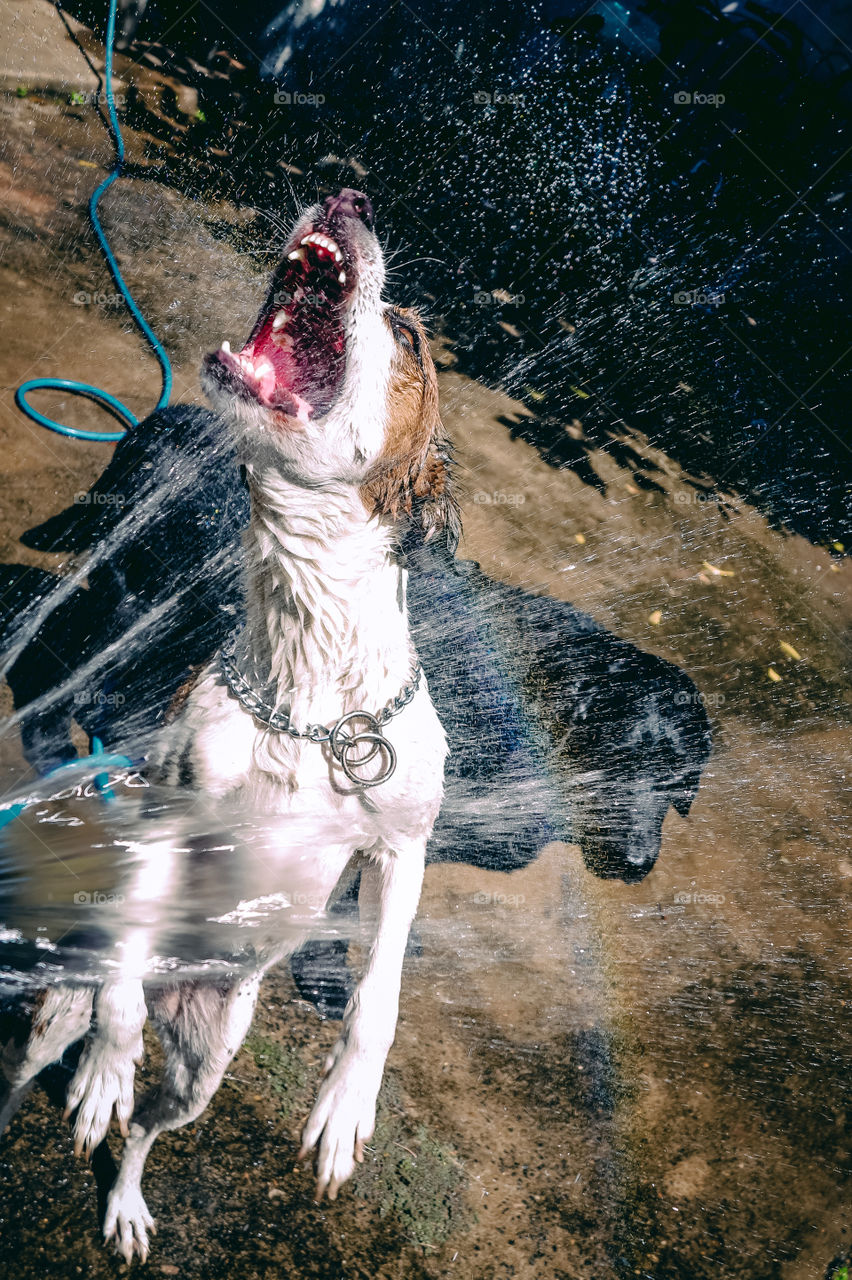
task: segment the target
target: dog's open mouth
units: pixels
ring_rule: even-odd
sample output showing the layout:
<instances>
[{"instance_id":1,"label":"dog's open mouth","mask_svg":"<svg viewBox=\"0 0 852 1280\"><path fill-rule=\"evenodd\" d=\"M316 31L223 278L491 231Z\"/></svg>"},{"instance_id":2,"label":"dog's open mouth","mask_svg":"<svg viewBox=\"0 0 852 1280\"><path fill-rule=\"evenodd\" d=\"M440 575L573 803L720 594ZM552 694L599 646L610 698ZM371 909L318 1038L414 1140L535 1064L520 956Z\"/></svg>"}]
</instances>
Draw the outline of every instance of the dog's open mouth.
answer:
<instances>
[{"instance_id":1,"label":"dog's open mouth","mask_svg":"<svg viewBox=\"0 0 852 1280\"><path fill-rule=\"evenodd\" d=\"M345 368L344 316L356 284L357 262L354 254L319 226L292 243L274 277L272 287L249 339L241 351L234 353L227 342L205 361L205 371L221 389L302 422L328 412L337 399Z\"/></svg>"}]
</instances>

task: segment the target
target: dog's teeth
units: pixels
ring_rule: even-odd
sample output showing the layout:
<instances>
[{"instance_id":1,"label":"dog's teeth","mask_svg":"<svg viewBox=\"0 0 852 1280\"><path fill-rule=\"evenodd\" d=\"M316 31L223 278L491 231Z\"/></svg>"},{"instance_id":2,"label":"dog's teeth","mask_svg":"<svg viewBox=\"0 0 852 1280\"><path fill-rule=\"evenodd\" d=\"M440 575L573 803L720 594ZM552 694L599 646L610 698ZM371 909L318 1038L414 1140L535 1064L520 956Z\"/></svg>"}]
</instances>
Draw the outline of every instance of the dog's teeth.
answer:
<instances>
[{"instance_id":1,"label":"dog's teeth","mask_svg":"<svg viewBox=\"0 0 852 1280\"><path fill-rule=\"evenodd\" d=\"M305 257L305 252L304 248L300 248L291 252L288 256L288 261L298 260L303 262ZM301 244L305 244L304 240Z\"/></svg>"},{"instance_id":2,"label":"dog's teeth","mask_svg":"<svg viewBox=\"0 0 852 1280\"><path fill-rule=\"evenodd\" d=\"M346 281L346 274L344 270L340 270L338 277L338 281L340 285L345 285Z\"/></svg>"},{"instance_id":3,"label":"dog's teeth","mask_svg":"<svg viewBox=\"0 0 852 1280\"><path fill-rule=\"evenodd\" d=\"M335 248L334 252L334 256L335 260L339 265L343 260L343 255L339 248Z\"/></svg>"},{"instance_id":4,"label":"dog's teeth","mask_svg":"<svg viewBox=\"0 0 852 1280\"><path fill-rule=\"evenodd\" d=\"M287 321L287 316L284 310L278 312L274 318L272 325L273 331L278 331L286 325Z\"/></svg>"},{"instance_id":5,"label":"dog's teeth","mask_svg":"<svg viewBox=\"0 0 852 1280\"><path fill-rule=\"evenodd\" d=\"M221 345L221 350L227 354L231 355L231 349L230 344L228 340L224 340Z\"/></svg>"},{"instance_id":6,"label":"dog's teeth","mask_svg":"<svg viewBox=\"0 0 852 1280\"><path fill-rule=\"evenodd\" d=\"M274 373L274 370L270 360L264 357L259 360L255 366L255 376L259 379L270 373Z\"/></svg>"}]
</instances>

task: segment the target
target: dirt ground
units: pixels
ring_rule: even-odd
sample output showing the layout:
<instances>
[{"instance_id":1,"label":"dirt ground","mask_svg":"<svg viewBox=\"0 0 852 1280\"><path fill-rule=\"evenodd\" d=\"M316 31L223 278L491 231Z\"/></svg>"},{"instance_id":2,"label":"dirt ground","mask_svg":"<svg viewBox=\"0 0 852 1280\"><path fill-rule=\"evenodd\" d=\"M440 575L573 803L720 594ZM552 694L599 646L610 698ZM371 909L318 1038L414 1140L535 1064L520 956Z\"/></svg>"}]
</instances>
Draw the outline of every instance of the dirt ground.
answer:
<instances>
[{"instance_id":1,"label":"dirt ground","mask_svg":"<svg viewBox=\"0 0 852 1280\"><path fill-rule=\"evenodd\" d=\"M509 428L524 410L454 370L451 342L439 340L444 419L459 448L465 497L465 552L496 577L569 600L621 635L683 666L695 680L713 717L716 748L690 818L668 817L660 860L648 879L633 887L592 878L574 847L551 845L533 865L511 876L446 865L429 868L419 919L420 951L406 962L399 1033L391 1055L380 1126L366 1170L334 1205L314 1206L310 1176L294 1168L295 1136L335 1028L298 1000L285 972L267 984L252 1038L199 1123L159 1141L148 1164L145 1191L159 1228L148 1269L155 1275L214 1277L439 1277L577 1280L618 1275L673 1280L821 1280L852 1243L850 1203L852 1072L849 903L852 863L848 831L850 560L777 529L733 495L716 501L640 438L591 456L601 489L549 466ZM49 97L0 98L3 127L0 265L5 338L0 348L1 559L58 568L59 559L26 550L17 538L94 481L111 450L46 434L14 409L14 387L37 374L82 378L110 388L142 415L158 395L158 370L131 327L86 227L85 200L110 158L110 144L93 109ZM253 212L184 199L150 177L126 180L104 201L103 221L142 308L175 361L175 401L200 399L196 374L201 354L244 330L260 299L270 226ZM99 1245L94 1174L73 1156L67 1126L45 1093L31 1098L0 1148L0 1269L21 1279L113 1276L121 1265ZM82 426L103 422L96 409L55 396L50 406ZM9 777L23 771L18 744L8 732L0 738L0 764Z\"/></svg>"}]
</instances>

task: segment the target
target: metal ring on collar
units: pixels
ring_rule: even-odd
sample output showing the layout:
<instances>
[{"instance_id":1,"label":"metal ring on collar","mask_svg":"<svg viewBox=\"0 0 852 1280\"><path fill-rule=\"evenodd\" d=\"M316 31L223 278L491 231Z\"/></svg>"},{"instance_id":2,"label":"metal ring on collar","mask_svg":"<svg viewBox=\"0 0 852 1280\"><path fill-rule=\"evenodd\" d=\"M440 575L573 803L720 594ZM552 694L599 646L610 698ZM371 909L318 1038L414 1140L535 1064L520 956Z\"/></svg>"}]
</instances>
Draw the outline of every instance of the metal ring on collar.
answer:
<instances>
[{"instance_id":1,"label":"metal ring on collar","mask_svg":"<svg viewBox=\"0 0 852 1280\"><path fill-rule=\"evenodd\" d=\"M395 771L397 758L394 746L381 734L378 719L370 713L355 711L345 715L335 724L328 741L335 759L339 764L348 780L362 787L371 787L379 785L389 779ZM388 759L377 776L367 779L360 777L356 771L372 761L382 750ZM366 721L370 727L360 732L344 733L345 726L352 720ZM359 746L371 744L368 754L352 760L351 755Z\"/></svg>"}]
</instances>

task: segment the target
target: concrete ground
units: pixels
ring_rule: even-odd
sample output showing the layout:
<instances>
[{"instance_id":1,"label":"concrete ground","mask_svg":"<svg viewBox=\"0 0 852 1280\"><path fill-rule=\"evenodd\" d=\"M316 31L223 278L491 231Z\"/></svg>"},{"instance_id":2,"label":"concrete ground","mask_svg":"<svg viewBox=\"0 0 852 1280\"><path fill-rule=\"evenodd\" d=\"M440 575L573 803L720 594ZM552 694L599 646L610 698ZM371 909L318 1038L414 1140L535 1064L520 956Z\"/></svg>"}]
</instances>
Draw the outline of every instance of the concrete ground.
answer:
<instances>
[{"instance_id":1,"label":"concrete ground","mask_svg":"<svg viewBox=\"0 0 852 1280\"><path fill-rule=\"evenodd\" d=\"M157 1275L212 1277L460 1277L478 1280L638 1276L669 1280L822 1280L851 1243L849 1118L852 1113L848 799L850 561L776 529L741 501L705 502L672 461L631 438L636 457L656 466L657 488L646 489L607 452L591 455L605 492L547 464L504 425L523 412L513 401L454 372L451 344L441 344L443 416L460 452L465 493L465 552L496 577L573 601L616 632L686 667L713 715L717 748L689 820L670 815L657 868L638 886L595 880L574 847L551 845L533 865L511 876L446 865L429 869L418 925L422 950L406 962L401 1017L371 1161L334 1205L313 1206L309 1175L294 1170L295 1136L334 1029L297 1000L286 973L268 983L252 1038L199 1124L160 1140L149 1162L145 1190L159 1228L148 1270ZM1 98L4 180L0 240L4 341L0 349L1 559L57 569L59 559L26 550L20 533L62 507L104 467L110 448L48 436L13 407L14 386L37 373L94 380L143 413L159 393L158 371L129 323L87 229L84 200L110 160L110 146L94 110L48 95ZM175 399L198 399L197 368L202 353L244 331L261 295L269 225L250 211L184 198L149 176L126 181L106 198L103 220L140 304L175 359ZM73 1157L67 1127L42 1093L24 1108L0 1149L0 1268L23 1279L112 1276L120 1265L98 1245L93 1173ZM53 398L51 408L81 424L103 422L93 407ZM22 770L14 734L0 737L5 771ZM145 165L147 139L130 136L131 157Z\"/></svg>"}]
</instances>

